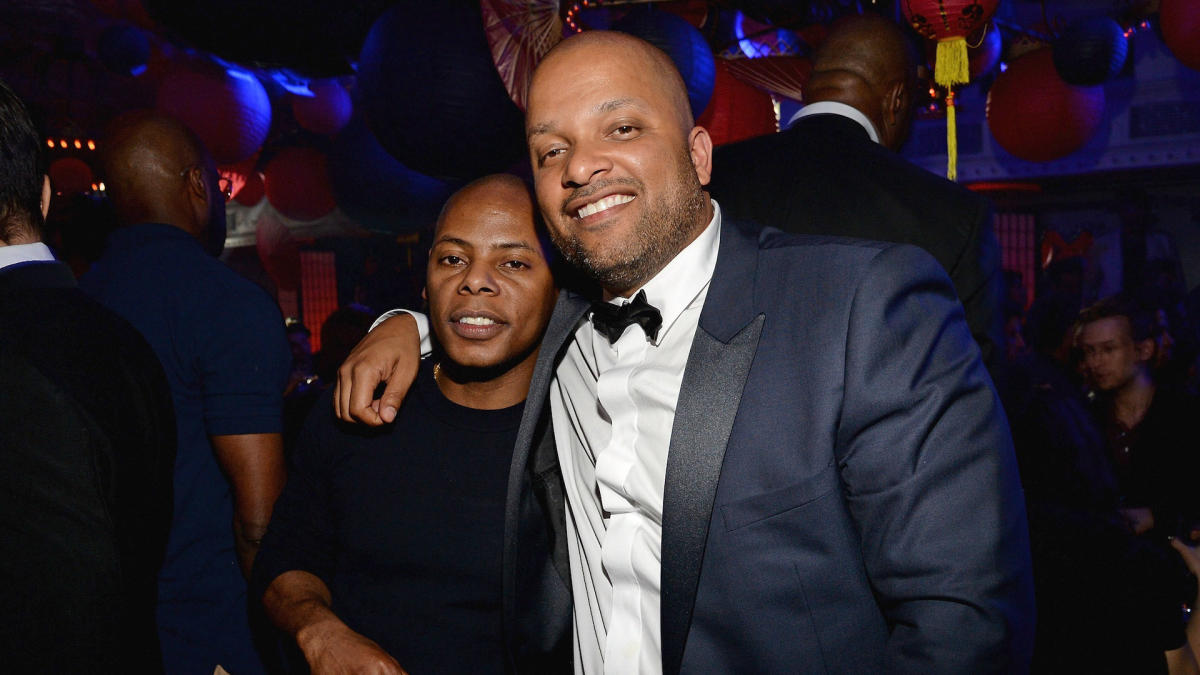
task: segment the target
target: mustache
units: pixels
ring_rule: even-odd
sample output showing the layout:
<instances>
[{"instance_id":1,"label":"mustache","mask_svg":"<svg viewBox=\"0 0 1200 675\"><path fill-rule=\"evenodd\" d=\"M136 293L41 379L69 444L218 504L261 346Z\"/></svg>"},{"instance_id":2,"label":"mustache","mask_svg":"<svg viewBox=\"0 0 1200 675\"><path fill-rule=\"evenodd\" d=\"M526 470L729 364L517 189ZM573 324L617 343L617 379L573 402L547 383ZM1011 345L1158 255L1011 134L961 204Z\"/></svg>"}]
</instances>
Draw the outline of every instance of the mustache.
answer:
<instances>
[{"instance_id":1,"label":"mustache","mask_svg":"<svg viewBox=\"0 0 1200 675\"><path fill-rule=\"evenodd\" d=\"M567 215L571 215L568 211L568 204L574 201L582 199L587 199L597 193L615 185L619 185L632 187L640 191L642 184L639 180L632 178L614 178L600 181L576 188L568 195L564 199L561 205L561 212Z\"/></svg>"}]
</instances>

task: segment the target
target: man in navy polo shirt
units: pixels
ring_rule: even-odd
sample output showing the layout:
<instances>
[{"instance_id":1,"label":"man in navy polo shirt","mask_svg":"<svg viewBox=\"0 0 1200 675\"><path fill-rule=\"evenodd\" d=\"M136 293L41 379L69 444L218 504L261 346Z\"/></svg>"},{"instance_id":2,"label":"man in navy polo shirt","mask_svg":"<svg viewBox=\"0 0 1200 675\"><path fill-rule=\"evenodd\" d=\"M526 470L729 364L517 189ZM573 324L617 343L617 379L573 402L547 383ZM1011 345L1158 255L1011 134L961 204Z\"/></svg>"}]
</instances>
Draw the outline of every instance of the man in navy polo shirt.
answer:
<instances>
[{"instance_id":1,"label":"man in navy polo shirt","mask_svg":"<svg viewBox=\"0 0 1200 675\"><path fill-rule=\"evenodd\" d=\"M239 675L263 670L249 638L245 579L285 477L282 438L282 394L290 370L290 355L279 310L267 294L216 260L225 242L224 200L213 161L196 137L177 121L155 113L137 112L120 117L111 128L102 160L110 198L123 226L111 235L106 252L81 281L83 289L138 327L162 362L171 387L177 419L178 451L174 480L175 509L164 567L160 574L157 618L167 672L212 674L217 665Z\"/></svg>"}]
</instances>

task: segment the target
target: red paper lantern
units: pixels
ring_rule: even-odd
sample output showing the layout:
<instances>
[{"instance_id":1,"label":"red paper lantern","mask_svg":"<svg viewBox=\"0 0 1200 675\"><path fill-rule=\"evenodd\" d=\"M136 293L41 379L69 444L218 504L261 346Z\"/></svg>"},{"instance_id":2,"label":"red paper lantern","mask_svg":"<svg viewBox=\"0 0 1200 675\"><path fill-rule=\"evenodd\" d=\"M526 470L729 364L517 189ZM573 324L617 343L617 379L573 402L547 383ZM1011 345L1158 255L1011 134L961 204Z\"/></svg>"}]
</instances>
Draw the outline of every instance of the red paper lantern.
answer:
<instances>
[{"instance_id":1,"label":"red paper lantern","mask_svg":"<svg viewBox=\"0 0 1200 675\"><path fill-rule=\"evenodd\" d=\"M1160 9L1160 25L1164 43L1178 60L1190 68L1200 71L1200 4L1193 0L1161 0Z\"/></svg>"},{"instance_id":2,"label":"red paper lantern","mask_svg":"<svg viewBox=\"0 0 1200 675\"><path fill-rule=\"evenodd\" d=\"M999 62L1003 45L1003 41L1000 29L989 23L982 30L978 31L967 38L968 46L969 76L973 80L992 71ZM927 41L925 54L927 62L932 65L936 59L936 43Z\"/></svg>"},{"instance_id":3,"label":"red paper lantern","mask_svg":"<svg viewBox=\"0 0 1200 675\"><path fill-rule=\"evenodd\" d=\"M901 6L906 19L917 32L926 38L937 42L937 52L935 61L934 80L947 90L946 103L947 143L948 155L947 178L956 179L957 167L956 117L953 87L967 83L970 77L969 60L966 37L984 27L996 10L999 0L903 0Z\"/></svg>"},{"instance_id":4,"label":"red paper lantern","mask_svg":"<svg viewBox=\"0 0 1200 675\"><path fill-rule=\"evenodd\" d=\"M73 157L64 157L56 160L50 165L48 170L52 189L57 193L67 195L87 192L91 190L94 177L91 167L83 160Z\"/></svg>"},{"instance_id":5,"label":"red paper lantern","mask_svg":"<svg viewBox=\"0 0 1200 675\"><path fill-rule=\"evenodd\" d=\"M280 213L292 219L306 221L315 220L329 214L336 206L332 190L325 156L313 148L294 147L281 150L266 166L264 172L265 193L268 200Z\"/></svg>"},{"instance_id":6,"label":"red paper lantern","mask_svg":"<svg viewBox=\"0 0 1200 675\"><path fill-rule=\"evenodd\" d=\"M266 91L256 77L247 72L203 62L177 66L164 77L157 94L157 107L183 121L197 134L219 165L232 164L245 160L257 151L266 137L271 121L271 105Z\"/></svg>"},{"instance_id":7,"label":"red paper lantern","mask_svg":"<svg viewBox=\"0 0 1200 675\"><path fill-rule=\"evenodd\" d=\"M301 275L299 243L288 228L272 212L268 210L261 213L256 223L256 252L265 270L279 289L293 291L298 290Z\"/></svg>"},{"instance_id":8,"label":"red paper lantern","mask_svg":"<svg viewBox=\"0 0 1200 675\"><path fill-rule=\"evenodd\" d=\"M294 116L301 127L315 133L330 135L338 133L349 121L352 111L352 103L349 94L341 84L333 80L321 80L310 83L309 88L315 94L311 97L295 95L292 100Z\"/></svg>"},{"instance_id":9,"label":"red paper lantern","mask_svg":"<svg viewBox=\"0 0 1200 675\"><path fill-rule=\"evenodd\" d=\"M724 59L716 59L714 92L707 107L697 120L697 124L708 130L714 144L721 145L775 132L777 128L777 121L774 110L774 104L769 94L734 77Z\"/></svg>"},{"instance_id":10,"label":"red paper lantern","mask_svg":"<svg viewBox=\"0 0 1200 675\"><path fill-rule=\"evenodd\" d=\"M993 137L1007 151L1018 158L1038 162L1050 161L1068 155L1082 147L1099 128L1103 119L1105 100L1103 86L1084 87L1069 85L1060 78L1055 67L1051 50L1042 49L1031 52L1009 64L1008 69L998 75L988 95L987 110L988 125Z\"/></svg>"}]
</instances>

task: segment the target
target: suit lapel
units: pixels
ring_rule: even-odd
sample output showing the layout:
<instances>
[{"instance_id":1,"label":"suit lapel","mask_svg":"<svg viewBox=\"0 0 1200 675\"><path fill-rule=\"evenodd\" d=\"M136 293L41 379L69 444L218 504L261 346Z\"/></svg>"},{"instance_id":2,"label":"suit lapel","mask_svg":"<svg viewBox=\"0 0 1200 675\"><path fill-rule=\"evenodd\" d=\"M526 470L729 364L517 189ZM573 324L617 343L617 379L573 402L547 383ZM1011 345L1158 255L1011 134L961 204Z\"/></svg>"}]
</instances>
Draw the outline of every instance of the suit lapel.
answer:
<instances>
[{"instance_id":1,"label":"suit lapel","mask_svg":"<svg viewBox=\"0 0 1200 675\"><path fill-rule=\"evenodd\" d=\"M522 504L530 474L537 475L540 466L557 461L551 431L543 420L548 414L546 407L549 388L560 353L569 343L579 322L590 307L590 302L578 294L562 290L544 335L531 382L511 464L506 499L505 533L502 564L502 589L505 626L517 625L517 584ZM556 536L553 554L555 565L561 573L568 568L565 536ZM556 513L548 514L556 523L564 517L563 503L549 506ZM563 581L569 586L569 574Z\"/></svg>"},{"instance_id":2,"label":"suit lapel","mask_svg":"<svg viewBox=\"0 0 1200 675\"><path fill-rule=\"evenodd\" d=\"M713 504L724 454L765 319L755 311L753 292L758 250L754 239L731 222L722 226L722 237L716 267L686 366L672 430L664 490L661 585L662 656L664 673L678 673L691 620Z\"/></svg>"}]
</instances>

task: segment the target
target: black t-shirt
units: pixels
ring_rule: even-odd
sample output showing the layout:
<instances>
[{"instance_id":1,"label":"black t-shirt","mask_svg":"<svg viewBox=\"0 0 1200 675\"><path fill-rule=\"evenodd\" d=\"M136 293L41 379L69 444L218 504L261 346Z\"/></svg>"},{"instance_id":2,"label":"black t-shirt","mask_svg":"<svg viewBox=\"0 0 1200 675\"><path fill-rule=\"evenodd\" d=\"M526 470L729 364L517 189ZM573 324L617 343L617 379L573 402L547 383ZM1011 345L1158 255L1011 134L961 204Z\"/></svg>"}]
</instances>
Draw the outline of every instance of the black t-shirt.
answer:
<instances>
[{"instance_id":1,"label":"black t-shirt","mask_svg":"<svg viewBox=\"0 0 1200 675\"><path fill-rule=\"evenodd\" d=\"M330 394L318 402L301 435L286 488L279 499L256 563L255 578L262 589L286 570L305 570L323 579L330 589L335 613L354 630L377 642L409 672L503 672L504 660L501 627L501 557L507 484L512 453L524 403L492 412L467 408L448 401L434 383L431 366L426 363L393 424L379 430L335 421Z\"/></svg>"}]
</instances>

